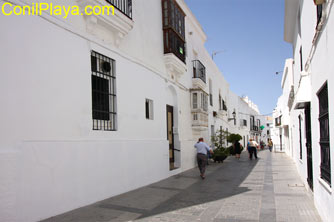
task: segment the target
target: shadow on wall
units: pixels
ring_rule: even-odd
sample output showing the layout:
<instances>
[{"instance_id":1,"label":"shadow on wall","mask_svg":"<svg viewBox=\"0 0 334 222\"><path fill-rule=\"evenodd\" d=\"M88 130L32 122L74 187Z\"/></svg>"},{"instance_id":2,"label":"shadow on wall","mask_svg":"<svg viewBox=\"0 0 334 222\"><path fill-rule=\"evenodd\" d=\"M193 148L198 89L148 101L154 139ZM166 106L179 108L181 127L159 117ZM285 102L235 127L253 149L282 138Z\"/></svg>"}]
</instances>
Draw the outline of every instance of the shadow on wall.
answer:
<instances>
[{"instance_id":1,"label":"shadow on wall","mask_svg":"<svg viewBox=\"0 0 334 222\"><path fill-rule=\"evenodd\" d=\"M45 220L51 222L60 221L64 222L69 221L110 221L114 220L121 221L125 221L141 219L174 211L181 210L192 206L196 206L214 201L220 200L226 198L246 192L251 191L248 187L240 187L240 185L252 171L255 166L257 165L258 161L249 161L245 151L242 155L242 160L236 162L232 156L222 164L213 163L208 166L205 180L200 180L198 169L195 168L161 181L139 189L96 203L92 205L75 210L68 213Z\"/></svg>"}]
</instances>

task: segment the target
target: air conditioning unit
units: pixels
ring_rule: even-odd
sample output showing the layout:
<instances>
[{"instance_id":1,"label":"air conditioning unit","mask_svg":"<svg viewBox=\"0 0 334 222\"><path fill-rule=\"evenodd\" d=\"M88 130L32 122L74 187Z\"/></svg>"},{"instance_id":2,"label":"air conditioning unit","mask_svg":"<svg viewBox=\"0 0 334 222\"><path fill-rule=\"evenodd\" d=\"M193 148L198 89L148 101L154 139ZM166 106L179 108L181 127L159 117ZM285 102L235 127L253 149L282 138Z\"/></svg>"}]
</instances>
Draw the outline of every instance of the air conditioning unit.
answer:
<instances>
[{"instance_id":1,"label":"air conditioning unit","mask_svg":"<svg viewBox=\"0 0 334 222\"><path fill-rule=\"evenodd\" d=\"M314 0L314 4L317 5L318 5L322 4L326 2L326 0Z\"/></svg>"}]
</instances>

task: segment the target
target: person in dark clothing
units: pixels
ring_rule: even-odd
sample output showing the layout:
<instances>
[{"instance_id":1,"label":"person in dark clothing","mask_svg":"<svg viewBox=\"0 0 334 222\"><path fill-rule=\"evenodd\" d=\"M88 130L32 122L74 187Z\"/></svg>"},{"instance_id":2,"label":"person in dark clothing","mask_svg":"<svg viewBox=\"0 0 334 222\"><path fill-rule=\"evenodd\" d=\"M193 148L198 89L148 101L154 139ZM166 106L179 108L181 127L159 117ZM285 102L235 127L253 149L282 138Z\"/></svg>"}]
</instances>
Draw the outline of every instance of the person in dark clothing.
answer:
<instances>
[{"instance_id":1,"label":"person in dark clothing","mask_svg":"<svg viewBox=\"0 0 334 222\"><path fill-rule=\"evenodd\" d=\"M242 151L242 145L238 142L240 141L235 141L234 145L233 146L235 151L235 155L237 159L240 159L241 149Z\"/></svg>"}]
</instances>

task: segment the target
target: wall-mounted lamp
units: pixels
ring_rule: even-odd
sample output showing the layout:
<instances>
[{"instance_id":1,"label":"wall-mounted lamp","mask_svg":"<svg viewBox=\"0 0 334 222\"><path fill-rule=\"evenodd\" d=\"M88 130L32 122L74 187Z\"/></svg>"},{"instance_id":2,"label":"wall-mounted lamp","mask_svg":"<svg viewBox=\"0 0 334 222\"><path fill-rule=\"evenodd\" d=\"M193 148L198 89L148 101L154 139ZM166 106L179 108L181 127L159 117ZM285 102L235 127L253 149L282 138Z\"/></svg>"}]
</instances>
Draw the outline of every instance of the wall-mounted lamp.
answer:
<instances>
[{"instance_id":1,"label":"wall-mounted lamp","mask_svg":"<svg viewBox=\"0 0 334 222\"><path fill-rule=\"evenodd\" d=\"M233 116L233 118L228 118L228 121L235 120L236 120L236 112L234 110L232 114Z\"/></svg>"}]
</instances>

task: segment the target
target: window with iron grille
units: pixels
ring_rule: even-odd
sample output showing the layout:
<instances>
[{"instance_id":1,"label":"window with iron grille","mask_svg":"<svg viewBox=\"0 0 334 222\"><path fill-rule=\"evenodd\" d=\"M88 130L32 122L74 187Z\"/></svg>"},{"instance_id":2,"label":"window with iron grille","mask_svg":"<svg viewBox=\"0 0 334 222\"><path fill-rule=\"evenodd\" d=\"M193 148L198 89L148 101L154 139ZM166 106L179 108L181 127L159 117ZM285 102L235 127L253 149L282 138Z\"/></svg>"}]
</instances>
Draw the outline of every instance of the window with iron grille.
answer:
<instances>
[{"instance_id":1,"label":"window with iron grille","mask_svg":"<svg viewBox=\"0 0 334 222\"><path fill-rule=\"evenodd\" d=\"M120 11L125 15L131 19L132 19L132 0L105 0L112 5Z\"/></svg>"},{"instance_id":2,"label":"window with iron grille","mask_svg":"<svg viewBox=\"0 0 334 222\"><path fill-rule=\"evenodd\" d=\"M116 95L116 86L115 65L115 61L112 59L96 52L92 50L91 55L91 69L92 73L91 77L92 85L92 110L93 126L93 130L98 130L113 131L117 130Z\"/></svg>"},{"instance_id":3,"label":"window with iron grille","mask_svg":"<svg viewBox=\"0 0 334 222\"><path fill-rule=\"evenodd\" d=\"M328 101L328 92L327 83L325 83L325 84L320 90L317 94L319 102L319 115L320 135L320 139L321 159L321 163L320 167L321 173L321 178L323 179L331 185L331 180L330 153L329 122Z\"/></svg>"},{"instance_id":4,"label":"window with iron grille","mask_svg":"<svg viewBox=\"0 0 334 222\"><path fill-rule=\"evenodd\" d=\"M185 63L185 14L176 2L175 0L162 0L163 27L164 39L164 54L172 53Z\"/></svg>"}]
</instances>

